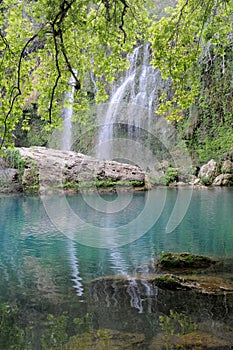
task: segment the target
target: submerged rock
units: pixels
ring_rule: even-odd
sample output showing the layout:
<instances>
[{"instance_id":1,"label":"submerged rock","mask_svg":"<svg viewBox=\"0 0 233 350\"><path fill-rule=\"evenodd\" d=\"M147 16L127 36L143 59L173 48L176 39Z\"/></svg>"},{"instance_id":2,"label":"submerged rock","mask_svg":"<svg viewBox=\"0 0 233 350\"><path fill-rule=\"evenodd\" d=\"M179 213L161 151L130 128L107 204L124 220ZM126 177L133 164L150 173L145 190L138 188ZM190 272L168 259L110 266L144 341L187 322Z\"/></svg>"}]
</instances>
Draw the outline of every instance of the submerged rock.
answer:
<instances>
[{"instance_id":1,"label":"submerged rock","mask_svg":"<svg viewBox=\"0 0 233 350\"><path fill-rule=\"evenodd\" d=\"M127 333L114 330L106 329L100 329L92 332L88 332L72 337L68 344L65 345L64 349L69 350L100 350L104 349L115 350L125 350L144 349L145 334Z\"/></svg>"},{"instance_id":2,"label":"submerged rock","mask_svg":"<svg viewBox=\"0 0 233 350\"><path fill-rule=\"evenodd\" d=\"M184 278L170 274L165 274L167 275L159 275L155 276L155 278L151 280L149 280L150 283L158 287L159 288L166 290L174 290L172 291L181 290L191 290L192 286L192 285L186 282Z\"/></svg>"},{"instance_id":3,"label":"submerged rock","mask_svg":"<svg viewBox=\"0 0 233 350\"><path fill-rule=\"evenodd\" d=\"M187 334L171 334L161 333L154 337L152 342L148 350L152 350L181 349L191 349L189 350L196 349L200 350L205 349L213 350L216 349L227 350L232 349L232 342L223 338L216 337L215 335L203 332L195 331L197 332L191 332Z\"/></svg>"},{"instance_id":4,"label":"submerged rock","mask_svg":"<svg viewBox=\"0 0 233 350\"><path fill-rule=\"evenodd\" d=\"M187 252L175 253L169 252L165 252L167 253L163 253L162 257L158 260L157 265L158 268L168 270L176 270L180 269L182 273L182 270L191 269L195 270L198 269L205 269L218 264L221 264L221 262L210 258L205 256L192 254Z\"/></svg>"},{"instance_id":5,"label":"submerged rock","mask_svg":"<svg viewBox=\"0 0 233 350\"><path fill-rule=\"evenodd\" d=\"M190 275L159 274L153 274L145 274L134 276L108 276L96 279L90 282L88 285L94 287L96 292L102 294L102 292L107 290L111 293L119 293L125 290L127 290L130 285L136 290L139 296L145 298L146 294L145 286L150 292L150 296L156 295L157 288L169 291L192 291L207 294L214 294L218 295L233 294L233 283L231 274L225 274L223 278L221 275L192 274Z\"/></svg>"},{"instance_id":6,"label":"submerged rock","mask_svg":"<svg viewBox=\"0 0 233 350\"><path fill-rule=\"evenodd\" d=\"M212 349L229 349L230 340L233 335L232 323L233 315L233 287L232 274L215 276L199 275L184 275L180 276L169 274L149 274L143 273L135 276L124 275L102 277L91 281L85 285L85 290L90 297L90 311L95 305L95 319L100 328L123 329L125 333L133 333L132 329L137 329L138 334L145 333L145 347L139 345L139 349L148 349L150 343L150 349L166 349L163 336L167 336L169 349L178 349L179 344L184 345L179 349L211 349L210 345L215 344ZM202 343L203 347L198 348L197 343L198 336ZM227 333L227 341L217 343L217 339L224 339ZM169 325L168 330L161 326L164 319L164 326ZM126 349L122 343L119 349ZM177 334L181 334L181 339Z\"/></svg>"}]
</instances>

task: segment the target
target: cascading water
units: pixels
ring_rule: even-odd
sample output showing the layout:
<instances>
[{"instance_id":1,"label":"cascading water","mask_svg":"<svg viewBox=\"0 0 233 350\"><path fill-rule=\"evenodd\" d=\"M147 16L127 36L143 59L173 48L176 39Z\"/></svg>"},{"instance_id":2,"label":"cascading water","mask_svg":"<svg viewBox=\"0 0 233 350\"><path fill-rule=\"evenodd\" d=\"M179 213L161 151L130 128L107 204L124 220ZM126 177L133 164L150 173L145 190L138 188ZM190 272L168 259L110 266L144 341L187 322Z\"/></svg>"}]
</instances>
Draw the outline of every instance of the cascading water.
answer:
<instances>
[{"instance_id":1,"label":"cascading water","mask_svg":"<svg viewBox=\"0 0 233 350\"><path fill-rule=\"evenodd\" d=\"M113 145L111 141L114 139L114 129L116 125L125 125L127 130L127 136L130 140L134 137L140 138L140 130L143 129L150 130L152 123L156 116L155 112L159 102L159 97L161 93L165 88L165 84L162 80L159 71L154 69L150 64L150 50L149 45L143 45L138 47L134 50L133 54L129 56L130 65L129 69L121 80L119 86L114 89L110 97L110 101L103 120L103 126L99 134L98 143L96 150L96 157L99 159L110 159L114 158Z\"/></svg>"},{"instance_id":2,"label":"cascading water","mask_svg":"<svg viewBox=\"0 0 233 350\"><path fill-rule=\"evenodd\" d=\"M68 83L70 89L66 92L65 97L65 105L63 108L63 127L62 142L61 149L67 151L71 150L72 138L72 123L73 105L74 101L75 85L75 80L73 76L71 76Z\"/></svg>"}]
</instances>

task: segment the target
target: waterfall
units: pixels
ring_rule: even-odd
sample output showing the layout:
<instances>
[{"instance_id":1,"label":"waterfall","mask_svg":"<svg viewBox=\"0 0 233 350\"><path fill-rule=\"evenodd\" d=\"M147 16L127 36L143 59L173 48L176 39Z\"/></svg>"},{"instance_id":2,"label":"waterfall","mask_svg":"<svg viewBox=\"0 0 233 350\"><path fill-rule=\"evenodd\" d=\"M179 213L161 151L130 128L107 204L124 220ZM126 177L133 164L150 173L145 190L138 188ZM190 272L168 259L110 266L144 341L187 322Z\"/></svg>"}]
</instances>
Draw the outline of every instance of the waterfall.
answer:
<instances>
[{"instance_id":1,"label":"waterfall","mask_svg":"<svg viewBox=\"0 0 233 350\"><path fill-rule=\"evenodd\" d=\"M150 130L152 122L155 118L155 112L158 105L159 98L159 94L163 88L161 85L163 84L159 71L154 69L150 64L150 49L148 44L137 47L129 57L130 67L126 72L124 77L120 81L119 85L114 88L110 96L109 104L103 119L103 125L100 131L98 139L98 144L96 148L96 157L99 159L113 159L113 144L112 140L114 140L116 127L120 125L125 125L128 139L132 139L133 137L140 138L140 130L143 129Z\"/></svg>"},{"instance_id":2,"label":"waterfall","mask_svg":"<svg viewBox=\"0 0 233 350\"><path fill-rule=\"evenodd\" d=\"M71 76L68 83L69 87L69 89L65 94L65 103L63 109L63 127L62 142L61 149L67 151L71 150L72 138L72 121L73 107L75 88L75 80L73 76Z\"/></svg>"}]
</instances>

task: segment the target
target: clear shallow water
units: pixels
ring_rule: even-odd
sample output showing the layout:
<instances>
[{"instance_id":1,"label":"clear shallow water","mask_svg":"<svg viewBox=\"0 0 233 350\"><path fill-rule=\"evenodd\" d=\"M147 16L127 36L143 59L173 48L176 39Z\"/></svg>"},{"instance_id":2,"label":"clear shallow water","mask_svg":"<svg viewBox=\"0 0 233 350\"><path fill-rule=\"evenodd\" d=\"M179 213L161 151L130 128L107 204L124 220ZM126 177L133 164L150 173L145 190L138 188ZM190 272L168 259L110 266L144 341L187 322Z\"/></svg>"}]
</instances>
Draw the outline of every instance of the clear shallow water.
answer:
<instances>
[{"instance_id":1,"label":"clear shallow water","mask_svg":"<svg viewBox=\"0 0 233 350\"><path fill-rule=\"evenodd\" d=\"M31 322L37 325L38 331L49 313L59 316L66 312L73 317L83 317L87 312L92 313L95 327L105 327L146 333L149 338L155 330L150 327L151 320L145 328L145 314L153 319L157 307L151 306L149 299L157 297L157 290L151 291L145 282L143 297L132 279L125 293L127 297L123 297L116 289L112 296L109 286L104 286L101 292L90 287L89 282L95 278L114 275L133 276L137 272L146 273L151 262L156 260L162 251L187 251L198 254L203 254L233 261L233 189L208 189L194 190L190 204L181 223L170 233L166 233L166 227L178 194L178 189L157 189L150 192L150 204L154 206L150 214L154 213L153 225L148 232L140 232L146 225L146 210L148 203L148 193L122 194L106 194L101 196L101 204L98 208L99 199L93 194L88 196L74 195L65 197L69 207L81 223L88 223L88 227L73 225L63 208L63 198L59 196L50 197L49 202L55 210L49 212L45 200L35 196L0 196L0 301L18 306L21 311L21 321L24 326ZM110 248L96 248L95 237L98 242L99 228L104 228L105 242ZM117 234L131 236L132 243L120 246ZM62 221L61 232L53 225L60 222L55 220L55 213ZM40 341L36 340L32 349L41 349ZM131 317L139 326L131 328L129 322ZM92 237L86 240L88 245L78 243L86 237ZM129 226L138 217L140 217L140 223ZM147 302L143 304L142 300L146 293ZM112 242L118 242L117 247L112 248ZM114 208L114 202L118 200L118 204ZM101 294L105 287L105 297ZM184 195L187 189L182 189ZM113 232L111 228L118 228Z\"/></svg>"}]
</instances>

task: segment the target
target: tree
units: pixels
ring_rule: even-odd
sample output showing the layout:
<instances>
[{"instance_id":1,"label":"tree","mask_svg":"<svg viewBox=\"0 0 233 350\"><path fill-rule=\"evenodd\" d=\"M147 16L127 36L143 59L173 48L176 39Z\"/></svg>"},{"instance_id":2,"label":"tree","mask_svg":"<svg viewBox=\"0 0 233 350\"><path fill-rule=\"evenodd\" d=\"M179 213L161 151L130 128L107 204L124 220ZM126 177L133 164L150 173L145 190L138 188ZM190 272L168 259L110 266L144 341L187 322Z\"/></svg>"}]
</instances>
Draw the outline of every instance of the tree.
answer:
<instances>
[{"instance_id":1,"label":"tree","mask_svg":"<svg viewBox=\"0 0 233 350\"><path fill-rule=\"evenodd\" d=\"M157 113L165 114L169 120L180 120L187 109L197 98L202 77L205 72L213 63L216 57L221 58L221 63L219 67L223 76L225 72L225 58L228 48L232 45L233 31L232 25L233 7L233 0L178 0L176 8L169 8L167 16L162 18L158 21L155 19L150 29L150 40L152 44L153 56L153 65L161 70L164 79L171 79L172 87L172 93L168 94L164 92L161 99L161 105Z\"/></svg>"},{"instance_id":2,"label":"tree","mask_svg":"<svg viewBox=\"0 0 233 350\"><path fill-rule=\"evenodd\" d=\"M0 98L0 149L13 145L12 133L18 121L23 118L22 111L23 107L35 99L38 106L38 113L41 119L47 121L47 128L55 127L61 123L61 106L64 99L64 93L68 88L68 79L72 76L75 84L76 92L75 100L77 108L84 109L87 103L88 97L87 77L91 74L97 103L107 98L106 85L113 82L115 74L127 68L128 64L126 54L132 51L138 40L142 40L149 22L143 0L20 0L1 0L0 5ZM28 117L23 119L23 128L28 129Z\"/></svg>"},{"instance_id":3,"label":"tree","mask_svg":"<svg viewBox=\"0 0 233 350\"><path fill-rule=\"evenodd\" d=\"M149 4L142 0L1 0L0 5L0 149L13 144L12 132L20 119L24 129L28 129L28 114L22 115L22 109L32 101L36 101L40 118L46 122L46 129L55 127L61 123L61 107L64 100L64 92L69 88L68 81L72 75L76 87L75 108L80 109L86 108L88 103L88 91L94 90L95 100L99 102L107 98L106 87L114 81L115 75L128 67L127 55L139 41L151 40L153 56L152 64L161 70L164 79L171 79L172 91L161 95L161 105L158 112L166 115L168 119L181 119L185 110L194 102L197 97L203 73L217 57L222 59L220 67L223 76L225 72L225 53L233 41L232 20L233 0L177 0L177 6L168 10L168 14L160 19L150 19L151 3L160 3L154 0ZM88 86L87 81L91 81L92 87Z\"/></svg>"}]
</instances>

